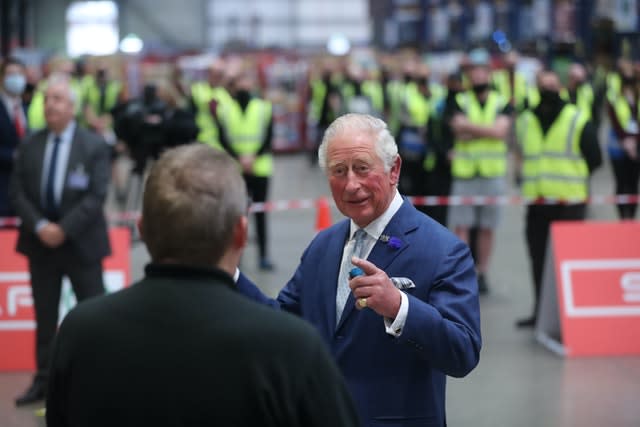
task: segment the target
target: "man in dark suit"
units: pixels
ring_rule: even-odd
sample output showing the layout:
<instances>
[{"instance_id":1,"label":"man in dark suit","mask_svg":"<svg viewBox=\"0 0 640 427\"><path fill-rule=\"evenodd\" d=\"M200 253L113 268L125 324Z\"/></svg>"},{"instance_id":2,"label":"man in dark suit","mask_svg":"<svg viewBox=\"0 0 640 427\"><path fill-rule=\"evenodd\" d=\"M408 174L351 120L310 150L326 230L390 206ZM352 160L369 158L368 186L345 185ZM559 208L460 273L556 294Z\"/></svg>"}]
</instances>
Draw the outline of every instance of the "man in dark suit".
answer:
<instances>
[{"instance_id":1,"label":"man in dark suit","mask_svg":"<svg viewBox=\"0 0 640 427\"><path fill-rule=\"evenodd\" d=\"M79 304L65 319L60 328L53 356L46 417L48 427L91 426L298 426L303 427L358 426L355 410L343 380L317 333L303 321L252 302L236 291L233 277L247 240L247 194L242 177L234 161L227 155L203 144L195 144L167 150L152 168L144 190L142 218L138 227L152 259L141 281L122 291Z\"/></svg>"},{"instance_id":2,"label":"man in dark suit","mask_svg":"<svg viewBox=\"0 0 640 427\"><path fill-rule=\"evenodd\" d=\"M17 251L27 256L28 261L36 321L36 350L37 372L29 389L15 401L18 406L44 399L47 385L50 351L57 328L62 276L68 276L78 302L104 293L102 259L110 253L110 249L103 207L109 181L109 152L106 143L96 135L77 126L74 117L76 97L66 76L55 74L49 80L45 96L45 114L47 128L35 134L19 147L10 185L10 196L13 206L21 220Z\"/></svg>"},{"instance_id":3,"label":"man in dark suit","mask_svg":"<svg viewBox=\"0 0 640 427\"><path fill-rule=\"evenodd\" d=\"M345 377L364 426L390 425L399 426L445 426L445 376L463 377L477 365L481 346L478 289L473 260L468 247L445 228L416 209L398 193L397 186L401 163L396 144L383 121L367 115L349 114L336 119L327 130L319 151L320 166L326 171L334 200L338 208L348 219L320 232L307 248L293 277L274 301L267 300L242 274L238 282L239 290L249 297L300 315L314 325L324 339Z\"/></svg>"},{"instance_id":4,"label":"man in dark suit","mask_svg":"<svg viewBox=\"0 0 640 427\"><path fill-rule=\"evenodd\" d=\"M13 167L15 151L20 141L24 137L27 127L25 108L21 97L26 85L26 76L24 64L15 58L8 58L0 64L0 217L13 215L13 210L10 205L8 194L9 180Z\"/></svg>"}]
</instances>

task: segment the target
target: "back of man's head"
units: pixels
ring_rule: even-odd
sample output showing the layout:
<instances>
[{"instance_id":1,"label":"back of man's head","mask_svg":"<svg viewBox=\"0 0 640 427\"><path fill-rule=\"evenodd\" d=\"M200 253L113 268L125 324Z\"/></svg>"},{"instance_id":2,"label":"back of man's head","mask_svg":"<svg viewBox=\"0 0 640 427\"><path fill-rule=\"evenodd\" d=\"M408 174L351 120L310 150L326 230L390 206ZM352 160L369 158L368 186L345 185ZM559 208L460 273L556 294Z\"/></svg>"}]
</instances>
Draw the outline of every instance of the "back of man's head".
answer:
<instances>
[{"instance_id":1,"label":"back of man's head","mask_svg":"<svg viewBox=\"0 0 640 427\"><path fill-rule=\"evenodd\" d=\"M231 250L241 251L244 240L236 238L246 224L247 194L244 182L235 162L228 155L203 144L191 144L165 151L153 166L145 186L140 230L153 262L212 267L218 265L224 256Z\"/></svg>"}]
</instances>

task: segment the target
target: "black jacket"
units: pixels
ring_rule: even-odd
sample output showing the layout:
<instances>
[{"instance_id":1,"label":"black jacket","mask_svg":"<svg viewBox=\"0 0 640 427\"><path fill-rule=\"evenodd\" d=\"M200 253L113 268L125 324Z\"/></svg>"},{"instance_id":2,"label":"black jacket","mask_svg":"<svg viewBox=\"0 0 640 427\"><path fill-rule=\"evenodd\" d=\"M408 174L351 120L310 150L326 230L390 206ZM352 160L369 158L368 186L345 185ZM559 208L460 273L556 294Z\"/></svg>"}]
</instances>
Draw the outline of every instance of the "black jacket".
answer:
<instances>
[{"instance_id":1,"label":"black jacket","mask_svg":"<svg viewBox=\"0 0 640 427\"><path fill-rule=\"evenodd\" d=\"M254 303L237 292L232 279L222 271L171 266L153 265L146 268L146 278L123 291L84 302L71 312L62 324L53 357L47 404L47 425L51 427L68 426L305 426L356 426L355 412L342 379L316 332L301 320Z\"/></svg>"}]
</instances>

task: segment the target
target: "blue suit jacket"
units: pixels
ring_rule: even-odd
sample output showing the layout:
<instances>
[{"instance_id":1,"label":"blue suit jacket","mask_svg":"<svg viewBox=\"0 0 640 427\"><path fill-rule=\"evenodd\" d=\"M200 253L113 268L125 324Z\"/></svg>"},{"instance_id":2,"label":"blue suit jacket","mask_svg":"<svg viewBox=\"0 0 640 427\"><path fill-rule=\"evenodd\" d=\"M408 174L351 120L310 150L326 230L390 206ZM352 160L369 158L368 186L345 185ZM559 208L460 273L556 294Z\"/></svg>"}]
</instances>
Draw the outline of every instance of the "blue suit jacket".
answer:
<instances>
[{"instance_id":1,"label":"blue suit jacket","mask_svg":"<svg viewBox=\"0 0 640 427\"><path fill-rule=\"evenodd\" d=\"M241 276L237 286L242 293L254 299L297 314L310 322L317 328L328 345L347 382L364 426L445 426L445 389L446 375L461 377L467 374L477 365L481 346L479 304L474 264L469 249L448 230L417 210L406 200L392 219L383 234L401 239L401 248L394 248L378 240L367 259L392 277L409 277L415 284L415 288L405 290L409 300L408 317L401 336L396 338L386 333L383 318L371 310L356 310L352 294L347 302L342 318L336 327L336 289L342 253L349 230L349 221L345 220L318 234L305 251L293 277L274 301L267 298L245 277Z\"/></svg>"}]
</instances>

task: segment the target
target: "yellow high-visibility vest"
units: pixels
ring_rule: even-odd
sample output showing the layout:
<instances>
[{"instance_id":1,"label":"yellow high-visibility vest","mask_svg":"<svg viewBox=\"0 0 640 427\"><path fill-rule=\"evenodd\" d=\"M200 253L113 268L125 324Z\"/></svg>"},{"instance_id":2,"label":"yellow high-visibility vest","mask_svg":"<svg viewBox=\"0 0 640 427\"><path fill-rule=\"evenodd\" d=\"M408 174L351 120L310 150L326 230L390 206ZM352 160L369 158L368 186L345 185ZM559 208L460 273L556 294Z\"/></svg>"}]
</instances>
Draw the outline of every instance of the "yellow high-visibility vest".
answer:
<instances>
[{"instance_id":1,"label":"yellow high-visibility vest","mask_svg":"<svg viewBox=\"0 0 640 427\"><path fill-rule=\"evenodd\" d=\"M254 155L258 153L266 135L267 130L272 118L272 106L270 102L257 98L252 98L244 111L236 100L231 99L222 112L221 121L227 134L229 140L229 144L238 155ZM266 153L258 156L255 161L253 173L259 177L267 177L272 175L273 171L273 159L271 153Z\"/></svg>"},{"instance_id":2,"label":"yellow high-visibility vest","mask_svg":"<svg viewBox=\"0 0 640 427\"><path fill-rule=\"evenodd\" d=\"M587 119L591 119L593 103L594 101L594 94L591 85L587 83L583 83L577 88L576 95L576 100L575 104L578 108L587 118ZM569 92L564 88L560 93L561 98L567 102L570 102Z\"/></svg>"},{"instance_id":3,"label":"yellow high-visibility vest","mask_svg":"<svg viewBox=\"0 0 640 427\"><path fill-rule=\"evenodd\" d=\"M477 176L488 178L505 176L507 168L507 146L504 140L492 138L480 138L467 141L456 140L453 147L454 155L452 162L452 177L465 179ZM490 91L484 106L481 106L472 90L456 95L456 102L471 123L486 126L494 124L499 113L504 109L506 102L496 91Z\"/></svg>"},{"instance_id":4,"label":"yellow high-visibility vest","mask_svg":"<svg viewBox=\"0 0 640 427\"><path fill-rule=\"evenodd\" d=\"M526 110L518 120L517 129L523 156L522 173L522 193L525 198L533 199L541 197L581 202L587 199L588 193L588 167L580 150L580 141L583 130L588 119L574 104L566 104L556 119L546 133L544 133L538 119L531 110Z\"/></svg>"},{"instance_id":5,"label":"yellow high-visibility vest","mask_svg":"<svg viewBox=\"0 0 640 427\"><path fill-rule=\"evenodd\" d=\"M122 89L120 82L114 81L107 82L105 93L104 107L106 112L110 111L117 104L120 93ZM100 89L95 82L84 88L85 94L84 100L87 106L88 106L97 114L100 109Z\"/></svg>"},{"instance_id":6,"label":"yellow high-visibility vest","mask_svg":"<svg viewBox=\"0 0 640 427\"><path fill-rule=\"evenodd\" d=\"M196 109L195 122L199 129L197 140L218 149L222 149L219 139L219 131L210 111L210 103L215 99L218 103L218 109L222 111L231 98L226 89L220 87L212 88L208 82L200 81L202 82L195 82L191 87L191 93Z\"/></svg>"},{"instance_id":7,"label":"yellow high-visibility vest","mask_svg":"<svg viewBox=\"0 0 640 427\"><path fill-rule=\"evenodd\" d=\"M493 84L500 95L507 101L513 97L514 101L514 107L518 110L522 108L528 93L528 85L525 76L518 72L514 73L513 92L512 94L512 87L508 70L497 70L492 75Z\"/></svg>"}]
</instances>

